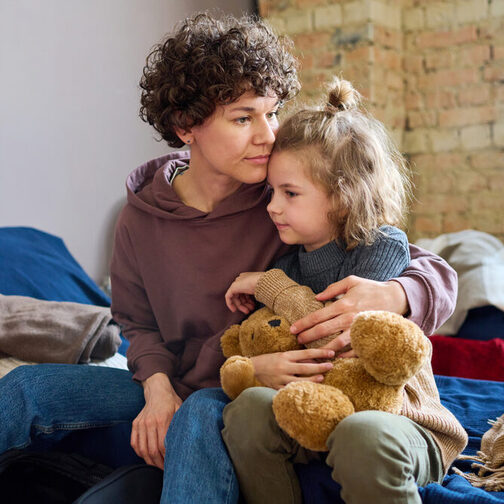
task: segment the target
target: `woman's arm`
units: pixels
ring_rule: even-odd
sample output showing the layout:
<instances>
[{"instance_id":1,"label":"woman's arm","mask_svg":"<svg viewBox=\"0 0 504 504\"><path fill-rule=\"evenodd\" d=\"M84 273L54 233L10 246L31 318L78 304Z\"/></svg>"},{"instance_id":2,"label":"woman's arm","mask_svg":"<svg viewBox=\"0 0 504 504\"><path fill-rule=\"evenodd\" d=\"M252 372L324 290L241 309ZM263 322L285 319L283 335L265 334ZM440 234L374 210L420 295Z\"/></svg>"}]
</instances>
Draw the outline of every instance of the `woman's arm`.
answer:
<instances>
[{"instance_id":1,"label":"woman's arm","mask_svg":"<svg viewBox=\"0 0 504 504\"><path fill-rule=\"evenodd\" d=\"M162 469L164 461L164 439L172 418L182 402L171 385L170 377L176 368L177 356L167 348L162 339L153 313L151 309L135 259L135 253L126 227L120 218L116 229L114 248L111 264L112 304L111 308L114 318L120 325L124 336L131 342L127 352L129 369L134 373L133 378L142 383L146 404L133 422L131 437L131 445L137 454L149 464L154 465Z\"/></svg>"},{"instance_id":2,"label":"woman's arm","mask_svg":"<svg viewBox=\"0 0 504 504\"><path fill-rule=\"evenodd\" d=\"M387 282L377 282L357 277L348 277L331 285L316 297L320 302L332 299L339 295L344 296L332 304L306 316L294 323L291 329L293 333L298 334L300 342L312 341L341 330L345 331L349 328L356 313L366 310L386 310L404 315L419 325L426 335L432 334L451 314L455 306L457 291L457 276L454 270L441 258L414 245L410 245L411 264L399 277Z\"/></svg>"}]
</instances>

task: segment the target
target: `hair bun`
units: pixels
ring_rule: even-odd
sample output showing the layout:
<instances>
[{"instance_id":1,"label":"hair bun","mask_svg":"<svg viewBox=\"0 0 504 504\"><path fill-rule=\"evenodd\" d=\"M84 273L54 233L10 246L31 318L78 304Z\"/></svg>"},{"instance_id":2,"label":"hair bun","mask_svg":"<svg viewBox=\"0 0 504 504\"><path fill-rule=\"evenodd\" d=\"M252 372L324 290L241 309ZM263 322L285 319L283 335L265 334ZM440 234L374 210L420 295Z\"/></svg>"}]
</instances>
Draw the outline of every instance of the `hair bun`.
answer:
<instances>
[{"instance_id":1,"label":"hair bun","mask_svg":"<svg viewBox=\"0 0 504 504\"><path fill-rule=\"evenodd\" d=\"M329 85L328 103L328 108L333 108L339 110L346 110L356 108L359 104L361 100L361 95L352 85L349 81L335 77Z\"/></svg>"}]
</instances>

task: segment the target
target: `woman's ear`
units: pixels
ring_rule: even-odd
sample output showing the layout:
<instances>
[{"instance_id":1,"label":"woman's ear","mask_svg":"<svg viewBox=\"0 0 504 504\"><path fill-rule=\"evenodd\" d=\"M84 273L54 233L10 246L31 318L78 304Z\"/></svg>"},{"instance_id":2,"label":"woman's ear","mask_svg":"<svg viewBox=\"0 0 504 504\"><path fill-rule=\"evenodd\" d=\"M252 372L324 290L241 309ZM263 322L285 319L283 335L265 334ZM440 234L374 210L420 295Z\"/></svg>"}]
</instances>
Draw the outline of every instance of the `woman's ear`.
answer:
<instances>
[{"instance_id":1,"label":"woman's ear","mask_svg":"<svg viewBox=\"0 0 504 504\"><path fill-rule=\"evenodd\" d=\"M189 145L193 142L194 138L194 137L191 130L184 130L179 128L175 128L175 132L181 141Z\"/></svg>"}]
</instances>

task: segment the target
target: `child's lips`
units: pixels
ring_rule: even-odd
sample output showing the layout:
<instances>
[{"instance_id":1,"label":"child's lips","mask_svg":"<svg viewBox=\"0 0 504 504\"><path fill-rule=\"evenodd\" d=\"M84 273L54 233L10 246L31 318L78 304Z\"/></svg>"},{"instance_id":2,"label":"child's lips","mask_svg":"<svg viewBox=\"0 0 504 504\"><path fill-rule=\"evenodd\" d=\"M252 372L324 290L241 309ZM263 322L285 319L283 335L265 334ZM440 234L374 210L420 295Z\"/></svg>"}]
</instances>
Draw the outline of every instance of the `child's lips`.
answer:
<instances>
[{"instance_id":1,"label":"child's lips","mask_svg":"<svg viewBox=\"0 0 504 504\"><path fill-rule=\"evenodd\" d=\"M279 231L282 230L283 230L289 227L288 224L283 224L275 222L274 223L275 225Z\"/></svg>"}]
</instances>

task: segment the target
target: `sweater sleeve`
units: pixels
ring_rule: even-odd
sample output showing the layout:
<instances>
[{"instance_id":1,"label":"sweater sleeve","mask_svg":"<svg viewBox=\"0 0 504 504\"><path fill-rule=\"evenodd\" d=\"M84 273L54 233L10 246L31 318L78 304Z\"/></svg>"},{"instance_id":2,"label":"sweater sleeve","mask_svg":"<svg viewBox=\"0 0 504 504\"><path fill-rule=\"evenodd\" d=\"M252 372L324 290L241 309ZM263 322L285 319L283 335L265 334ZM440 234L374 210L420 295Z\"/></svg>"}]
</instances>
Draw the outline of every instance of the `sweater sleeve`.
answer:
<instances>
[{"instance_id":1,"label":"sweater sleeve","mask_svg":"<svg viewBox=\"0 0 504 504\"><path fill-rule=\"evenodd\" d=\"M121 327L123 335L129 340L130 345L127 351L128 368L133 372L133 379L141 382L158 372L166 373L171 379L176 370L177 356L167 348L161 336L157 323L144 288L131 239L126 226L122 220L121 216L116 227L114 247L111 263L112 302L111 309L114 319Z\"/></svg>"},{"instance_id":2,"label":"sweater sleeve","mask_svg":"<svg viewBox=\"0 0 504 504\"><path fill-rule=\"evenodd\" d=\"M419 325L426 335L430 335L445 322L453 312L457 297L457 274L442 258L430 252L410 244L411 263L409 267L398 277L393 280L400 283L406 294L410 309L409 319Z\"/></svg>"}]
</instances>

